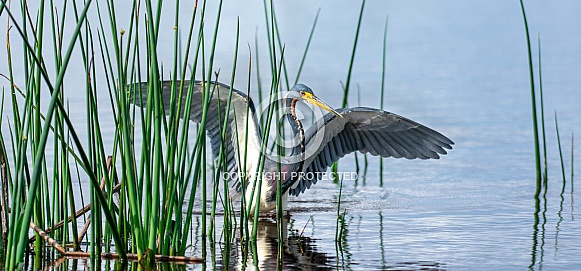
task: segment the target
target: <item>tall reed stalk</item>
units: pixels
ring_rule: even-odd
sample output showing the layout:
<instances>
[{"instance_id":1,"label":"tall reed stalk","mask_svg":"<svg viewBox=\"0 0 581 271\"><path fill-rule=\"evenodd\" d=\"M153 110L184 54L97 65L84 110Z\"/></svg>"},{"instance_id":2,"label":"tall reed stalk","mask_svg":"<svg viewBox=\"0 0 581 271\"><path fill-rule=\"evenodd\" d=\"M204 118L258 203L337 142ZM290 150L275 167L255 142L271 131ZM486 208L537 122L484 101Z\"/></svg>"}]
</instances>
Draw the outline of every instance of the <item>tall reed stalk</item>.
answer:
<instances>
[{"instance_id":1,"label":"tall reed stalk","mask_svg":"<svg viewBox=\"0 0 581 271\"><path fill-rule=\"evenodd\" d=\"M380 108L382 110L384 110L384 100L385 86L386 66L387 44L387 39L388 21L388 17L386 17L386 19L384 29L383 41L382 60L382 68L381 85ZM379 184L381 188L383 185L383 157L379 156Z\"/></svg>"},{"instance_id":2,"label":"tall reed stalk","mask_svg":"<svg viewBox=\"0 0 581 271\"><path fill-rule=\"evenodd\" d=\"M562 181L563 185L562 187L561 198L564 191L566 180L565 171L565 167L561 145L558 122L557 116L557 112L555 111L554 113L555 125L557 140L560 162L562 177Z\"/></svg>"},{"instance_id":3,"label":"tall reed stalk","mask_svg":"<svg viewBox=\"0 0 581 271\"><path fill-rule=\"evenodd\" d=\"M570 160L571 166L570 170L571 174L570 178L571 182L571 197L573 197L573 192L574 184L573 186L574 172L574 135L572 132L571 139L571 158Z\"/></svg>"},{"instance_id":4,"label":"tall reed stalk","mask_svg":"<svg viewBox=\"0 0 581 271\"><path fill-rule=\"evenodd\" d=\"M345 86L343 92L343 99L341 107L344 108L347 106L347 102L352 72L358 40L362 21L365 4L365 0L363 0L361 4L360 13L359 12L358 22L355 35L348 71ZM340 238L339 223L341 200L342 191L343 185L343 178L340 181L340 188L337 206L337 217L336 228L335 241L339 242ZM331 170L336 173L337 173L337 161L333 165ZM333 175L338 177L338 173Z\"/></svg>"},{"instance_id":5,"label":"tall reed stalk","mask_svg":"<svg viewBox=\"0 0 581 271\"><path fill-rule=\"evenodd\" d=\"M546 134L545 129L545 123L544 106L543 93L542 72L541 44L540 33L538 39L538 63L539 85L539 96L540 100L541 120L542 141L543 151L543 181L546 187L548 179L547 154Z\"/></svg>"},{"instance_id":6,"label":"tall reed stalk","mask_svg":"<svg viewBox=\"0 0 581 271\"><path fill-rule=\"evenodd\" d=\"M531 95L531 107L532 111L533 131L534 139L535 159L535 163L537 186L537 194L540 193L541 181L542 177L541 168L541 163L540 154L538 125L537 114L535 86L534 78L533 65L532 55L531 50L530 38L528 26L524 4L522 0L520 0L521 9L525 28L527 48L528 59L529 67L529 72Z\"/></svg>"}]
</instances>

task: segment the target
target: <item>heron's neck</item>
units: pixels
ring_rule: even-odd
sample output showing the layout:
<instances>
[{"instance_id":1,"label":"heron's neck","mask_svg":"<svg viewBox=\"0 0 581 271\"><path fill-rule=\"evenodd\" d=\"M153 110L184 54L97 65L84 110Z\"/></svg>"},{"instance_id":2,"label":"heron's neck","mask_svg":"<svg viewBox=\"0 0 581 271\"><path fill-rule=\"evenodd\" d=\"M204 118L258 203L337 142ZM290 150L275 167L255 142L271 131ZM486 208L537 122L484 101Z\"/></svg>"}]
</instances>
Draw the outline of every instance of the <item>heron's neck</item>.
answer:
<instances>
[{"instance_id":1,"label":"heron's neck","mask_svg":"<svg viewBox=\"0 0 581 271\"><path fill-rule=\"evenodd\" d=\"M290 161L297 161L288 165L286 172L286 179L282 183L282 193L285 194L288 190L295 183L300 179L299 174L292 174L301 172L304 164L305 156L305 143L304 130L301 121L297 118L295 110L298 99L295 98L291 99L285 99L285 106L291 108L291 114L286 114L290 124L292 131L293 135L298 135L299 144L292 144L294 145L291 151L291 156L295 157ZM272 201L276 199L276 194L272 193L269 199Z\"/></svg>"},{"instance_id":2,"label":"heron's neck","mask_svg":"<svg viewBox=\"0 0 581 271\"><path fill-rule=\"evenodd\" d=\"M288 117L289 119L289 123L292 129L293 134L298 134L299 140L298 144L294 144L293 149L292 147L291 155L295 156L296 155L304 155L305 151L305 147L304 130L301 122L296 116L296 104L299 100L295 98L290 101L290 105L291 113ZM304 158L301 158L299 162L302 168L302 165Z\"/></svg>"}]
</instances>

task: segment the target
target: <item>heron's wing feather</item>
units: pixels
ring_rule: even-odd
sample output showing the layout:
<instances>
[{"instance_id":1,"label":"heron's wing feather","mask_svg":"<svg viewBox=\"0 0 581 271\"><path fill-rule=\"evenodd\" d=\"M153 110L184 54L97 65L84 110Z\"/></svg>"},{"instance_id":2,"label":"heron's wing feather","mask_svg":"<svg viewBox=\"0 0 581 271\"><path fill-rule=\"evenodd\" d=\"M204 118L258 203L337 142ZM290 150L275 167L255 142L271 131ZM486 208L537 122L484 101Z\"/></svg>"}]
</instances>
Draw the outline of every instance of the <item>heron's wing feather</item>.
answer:
<instances>
[{"instance_id":1,"label":"heron's wing feather","mask_svg":"<svg viewBox=\"0 0 581 271\"><path fill-rule=\"evenodd\" d=\"M241 192L241 183L239 177L243 171L245 173L249 170L238 170L245 166L240 163L246 161L246 169L252 168L253 158L244 159L247 151L250 157L259 150L260 142L260 129L257 123L255 109L251 99L245 94L232 88L230 107L227 113L227 109L230 87L220 83L210 83L210 98L206 116L206 128L215 161L218 162L220 151L223 146L225 172L229 173L228 182L234 197ZM177 112L179 106L180 118L189 113L189 120L200 123L203 116L203 95L206 86L199 81L195 81L192 85L190 81L184 81L183 91L179 91L179 80L173 92L171 81L161 82L162 89L161 93L165 115L177 115L170 112ZM140 106L146 107L148 94L147 83L142 83L137 89L141 95L131 95L130 102ZM188 96L191 92L191 108L185 108ZM222 132L225 121L227 121L226 130ZM223 143L221 132L225 135Z\"/></svg>"},{"instance_id":2,"label":"heron's wing feather","mask_svg":"<svg viewBox=\"0 0 581 271\"><path fill-rule=\"evenodd\" d=\"M437 159L442 155L446 154L446 149L452 149L453 142L442 134L423 125L398 115L388 112L376 109L361 107L337 110L343 117L338 117L333 114L329 113L312 125L305 133L306 150L303 170L305 178L298 180L288 192L292 195L299 195L318 181L331 165L347 154L356 151L367 153L377 156L413 159L417 158L424 159Z\"/></svg>"}]
</instances>

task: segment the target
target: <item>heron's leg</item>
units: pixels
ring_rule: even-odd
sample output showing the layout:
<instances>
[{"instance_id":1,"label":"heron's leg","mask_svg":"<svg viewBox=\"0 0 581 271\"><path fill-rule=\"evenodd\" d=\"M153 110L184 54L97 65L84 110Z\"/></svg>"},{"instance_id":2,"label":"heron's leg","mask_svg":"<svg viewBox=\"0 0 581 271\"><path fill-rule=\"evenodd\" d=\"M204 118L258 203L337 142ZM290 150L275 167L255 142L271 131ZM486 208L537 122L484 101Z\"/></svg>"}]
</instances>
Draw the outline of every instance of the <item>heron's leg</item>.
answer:
<instances>
[{"instance_id":1,"label":"heron's leg","mask_svg":"<svg viewBox=\"0 0 581 271\"><path fill-rule=\"evenodd\" d=\"M285 222L285 224L289 222L290 222L291 215L290 211L286 210L284 210L282 216L282 220L284 224Z\"/></svg>"}]
</instances>

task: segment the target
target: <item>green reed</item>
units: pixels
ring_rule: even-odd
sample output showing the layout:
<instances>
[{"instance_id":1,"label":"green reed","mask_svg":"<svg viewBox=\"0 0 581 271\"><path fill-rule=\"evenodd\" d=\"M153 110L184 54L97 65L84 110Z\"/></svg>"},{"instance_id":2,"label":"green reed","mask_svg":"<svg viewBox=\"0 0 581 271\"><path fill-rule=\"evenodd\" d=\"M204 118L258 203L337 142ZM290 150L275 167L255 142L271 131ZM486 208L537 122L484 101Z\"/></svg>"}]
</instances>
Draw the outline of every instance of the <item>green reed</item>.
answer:
<instances>
[{"instance_id":1,"label":"green reed","mask_svg":"<svg viewBox=\"0 0 581 271\"><path fill-rule=\"evenodd\" d=\"M563 190L561 193L561 195L564 191L564 189L566 181L565 172L565 167L564 163L562 150L561 146L561 142L559 133L559 129L557 116L557 112L555 110L554 115L555 125L557 140L558 149L559 153L560 163L562 176L563 184Z\"/></svg>"},{"instance_id":2,"label":"green reed","mask_svg":"<svg viewBox=\"0 0 581 271\"><path fill-rule=\"evenodd\" d=\"M541 44L540 33L538 39L538 59L539 89L539 96L540 100L541 120L542 139L543 151L543 166L544 170L543 175L543 180L546 185L548 179L547 156L547 146L546 142L545 123L544 106L543 95L542 72Z\"/></svg>"},{"instance_id":3,"label":"green reed","mask_svg":"<svg viewBox=\"0 0 581 271\"><path fill-rule=\"evenodd\" d=\"M359 35L360 28L363 16L363 13L365 4L365 0L363 0L361 6L355 35L351 54L350 61L345 84L343 87L343 97L341 107L343 108L347 107L348 99L349 89L355 56ZM338 162L334 162L330 170L335 173L334 176L337 176ZM358 164L357 155L356 153L354 154L356 161L356 168L359 168ZM339 180L335 177L334 181L336 184ZM337 213L339 215L339 205ZM342 188L342 180L340 185ZM340 196L339 201L340 203Z\"/></svg>"},{"instance_id":4,"label":"green reed","mask_svg":"<svg viewBox=\"0 0 581 271\"><path fill-rule=\"evenodd\" d=\"M385 86L386 66L387 44L388 19L388 17L386 17L383 36L382 65L381 88L380 105L380 109L383 110L384 108L384 100ZM383 185L383 157L379 156L379 184L381 188Z\"/></svg>"},{"instance_id":5,"label":"green reed","mask_svg":"<svg viewBox=\"0 0 581 271\"><path fill-rule=\"evenodd\" d=\"M355 57L356 49L358 41L365 4L365 0L362 0L361 6L355 35L353 45L347 76L346 82L343 91L343 99L341 107L344 108L347 106L347 102L351 78ZM342 190L343 186L343 180L342 177L339 184L340 188L337 206L337 213L336 230L335 239L338 243L340 238L339 223L339 219L341 216L340 211ZM332 166L332 172L337 173L337 161ZM338 177L338 174L333 175Z\"/></svg>"},{"instance_id":6,"label":"green reed","mask_svg":"<svg viewBox=\"0 0 581 271\"><path fill-rule=\"evenodd\" d=\"M191 224L194 200L201 175L205 175L205 134L198 124L198 133L196 139L196 147L190 156L189 163L182 163L182 173L187 171L186 178L190 178L193 173L193 178L190 191L190 196L184 228L184 239L187 239L188 234L187 230ZM206 224L206 185L205 178L202 178L202 257L206 256L206 244L205 240ZM203 24L200 23L199 28L195 54L193 63L197 63L201 53L203 62L204 57L203 44L204 39L203 32ZM188 90L186 100L184 107L184 117L190 114L192 99L191 91ZM187 145L187 137L189 122L182 128L182 143ZM179 254L184 253L186 249L186 242L173 242L175 247L179 247ZM195 13L192 18L188 40L188 53L195 19ZM202 18L199 20L203 21L206 8L206 2L204 1L202 6L201 13ZM185 199L185 194L181 194L179 203L176 207L182 206ZM193 81L198 65L194 65L190 80ZM183 184L182 189L186 192L187 183ZM179 87L183 90L183 82ZM177 225L179 220L175 220ZM185 75L185 66L183 72ZM189 89L193 86L189 85ZM181 90L180 95L181 98Z\"/></svg>"},{"instance_id":7,"label":"green reed","mask_svg":"<svg viewBox=\"0 0 581 271\"><path fill-rule=\"evenodd\" d=\"M272 46L270 47L272 59L271 58L272 68L271 103L269 104L274 105L273 110L279 107L278 100L282 94L278 92L281 82L281 75L283 71L287 82L287 89L289 89L288 80L284 58L284 54L285 46L281 43L280 34L276 20L274 5L272 0L269 0L270 12L264 15L267 16L266 25L269 31L268 38L271 42ZM283 199L282 190L282 181L280 175L276 179L276 216L278 235L278 240L277 267L282 266L283 244L284 237L283 234L285 224L283 222L283 210L282 203ZM285 155L283 147L279 144L277 144L277 171L282 173L281 164L282 155ZM277 109L277 115L275 116L272 114L268 116L269 122L272 117L276 118L275 123L276 131L281 131L277 128L283 127L282 133L284 134L284 126L280 122L282 117ZM277 37L280 54L280 60L277 65L277 53L275 45L275 37ZM257 228L257 223L253 226ZM274 110L268 113L274 113ZM268 28L270 24L270 30ZM270 126L265 127L269 128Z\"/></svg>"},{"instance_id":8,"label":"green reed","mask_svg":"<svg viewBox=\"0 0 581 271\"><path fill-rule=\"evenodd\" d=\"M533 125L534 145L535 153L535 157L537 188L537 193L541 192L540 191L541 181L542 177L541 168L540 149L539 144L539 138L536 101L535 84L534 80L533 63L531 49L530 38L528 26L524 4L522 0L520 2L523 18L525 29L527 46L527 50L529 67L529 73L531 93L531 104Z\"/></svg>"},{"instance_id":9,"label":"green reed","mask_svg":"<svg viewBox=\"0 0 581 271\"><path fill-rule=\"evenodd\" d=\"M306 45L305 46L299 67L297 73L294 83L295 86L299 81L300 77L307 55L317 24L321 9L319 8L313 22Z\"/></svg>"},{"instance_id":10,"label":"green reed","mask_svg":"<svg viewBox=\"0 0 581 271\"><path fill-rule=\"evenodd\" d=\"M344 108L347 106L348 102L348 97L351 79L352 72L355 59L356 50L358 42L361 25L363 17L363 13L365 5L365 0L363 0L361 4L361 6L357 25L351 54L349 66L346 79L343 98L341 107Z\"/></svg>"},{"instance_id":11,"label":"green reed","mask_svg":"<svg viewBox=\"0 0 581 271\"><path fill-rule=\"evenodd\" d=\"M571 139L571 156L570 160L571 166L570 170L571 174L570 178L571 182L571 198L573 195L573 188L574 170L574 135L572 132Z\"/></svg>"},{"instance_id":12,"label":"green reed","mask_svg":"<svg viewBox=\"0 0 581 271\"><path fill-rule=\"evenodd\" d=\"M232 218L235 217L234 206L231 202L231 199L229 193L229 189L227 180L224 180L223 186L224 192L224 226L224 238L226 245L224 249L225 252L224 255L230 255L231 245L235 236L233 233L235 232L235 227L231 224L235 223L235 219ZM233 92L234 81L235 77L237 64L238 60L239 40L240 34L240 22L239 17L237 21L235 48L233 64L231 76L230 87L231 85L230 93L230 97L228 98L229 104L231 100L231 96ZM223 133L222 142L226 141L227 134ZM230 105L228 104L226 112L230 112ZM223 128L224 131L226 131L226 123L225 121ZM248 131L247 129L244 136L248 137ZM225 162L224 164L224 171L227 170ZM228 261L225 262L225 266L228 266ZM228 257L222 257L227 260L230 258Z\"/></svg>"}]
</instances>

